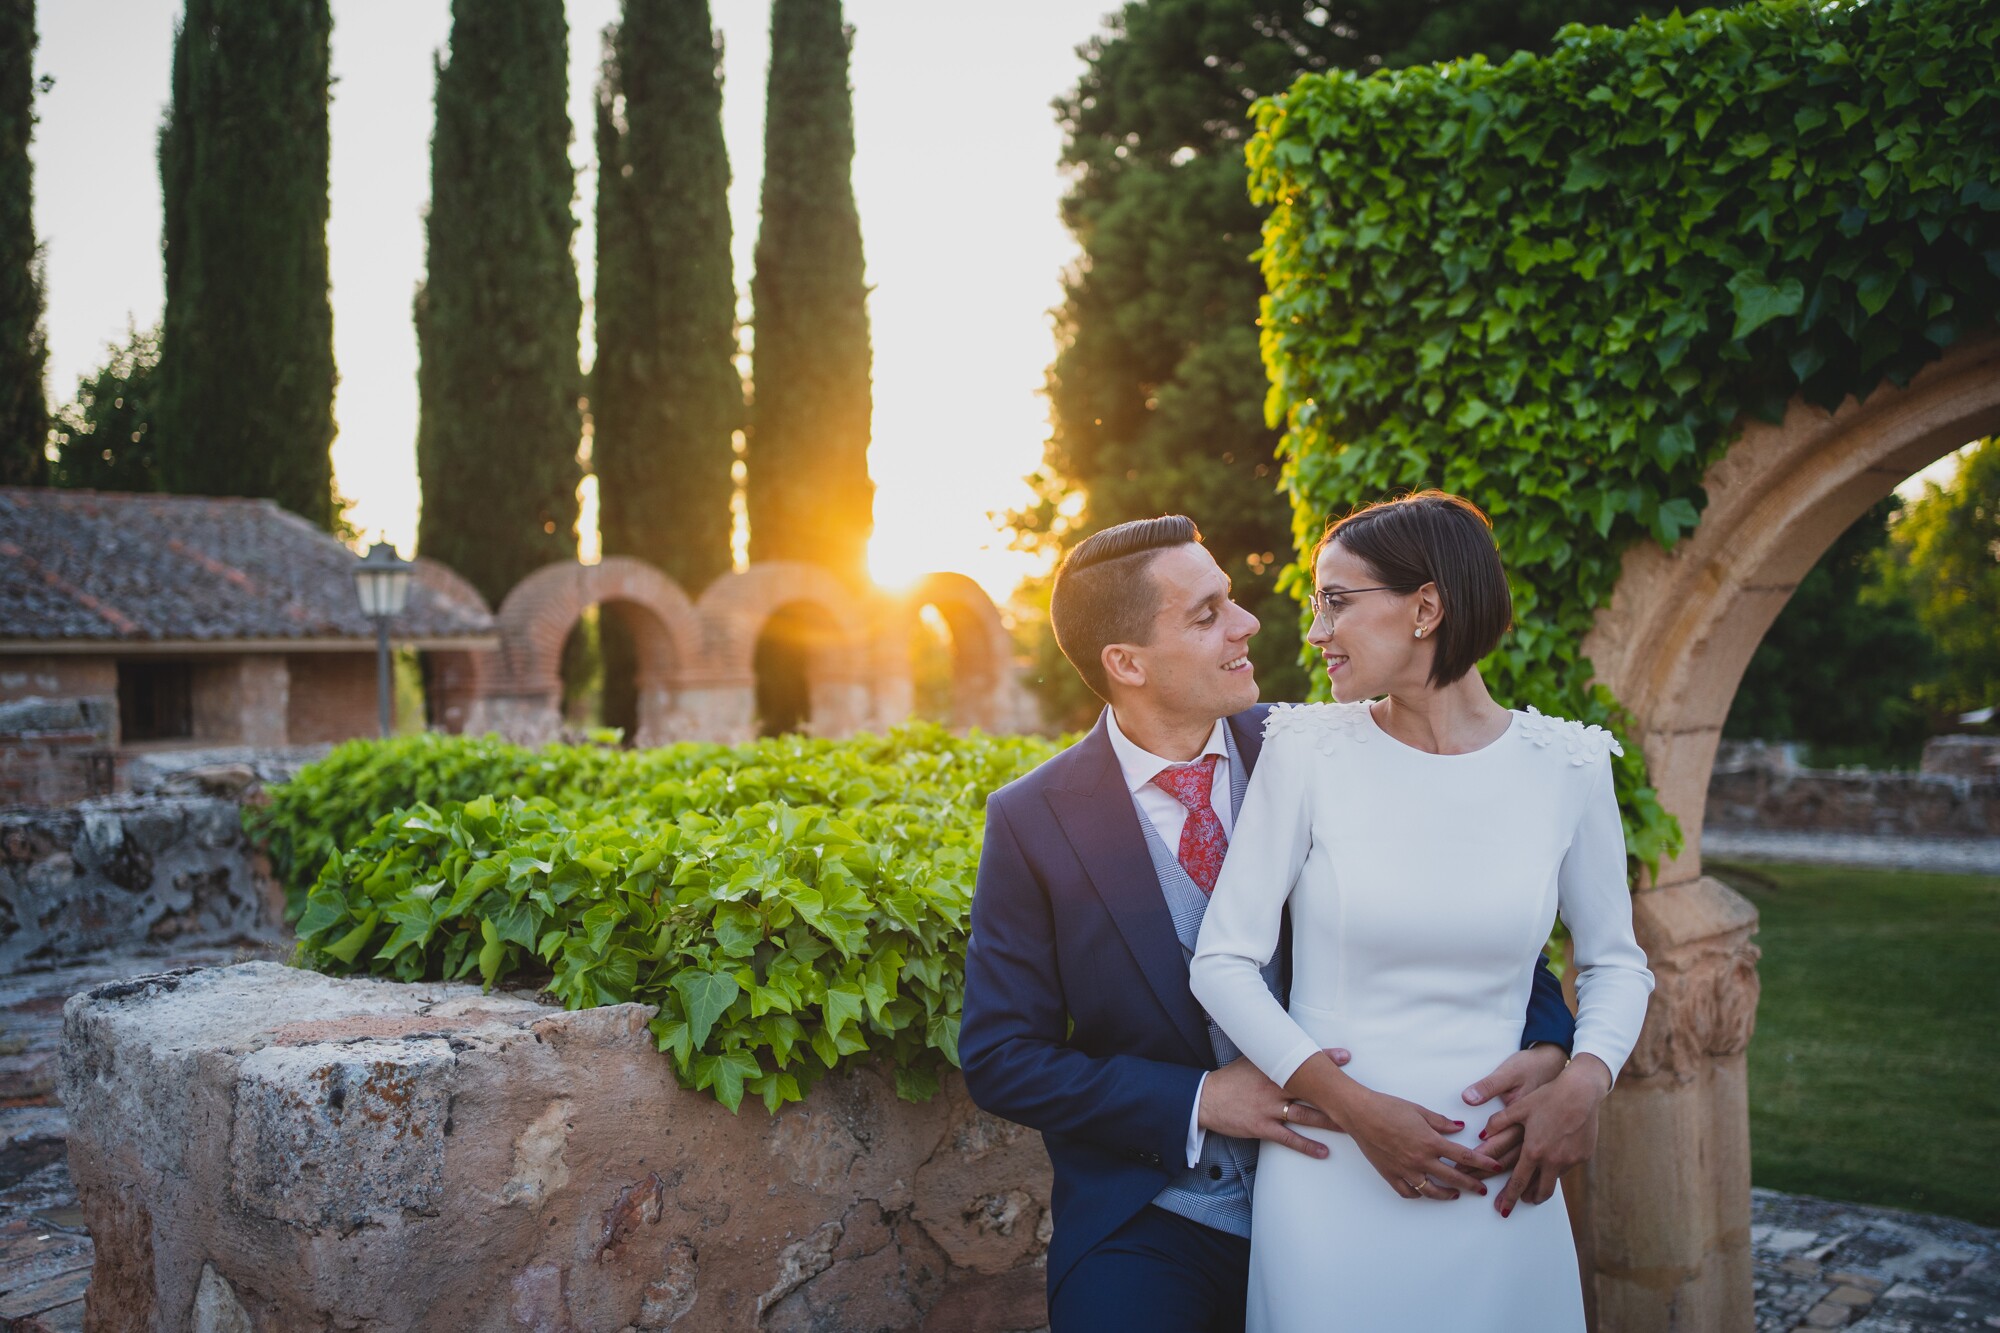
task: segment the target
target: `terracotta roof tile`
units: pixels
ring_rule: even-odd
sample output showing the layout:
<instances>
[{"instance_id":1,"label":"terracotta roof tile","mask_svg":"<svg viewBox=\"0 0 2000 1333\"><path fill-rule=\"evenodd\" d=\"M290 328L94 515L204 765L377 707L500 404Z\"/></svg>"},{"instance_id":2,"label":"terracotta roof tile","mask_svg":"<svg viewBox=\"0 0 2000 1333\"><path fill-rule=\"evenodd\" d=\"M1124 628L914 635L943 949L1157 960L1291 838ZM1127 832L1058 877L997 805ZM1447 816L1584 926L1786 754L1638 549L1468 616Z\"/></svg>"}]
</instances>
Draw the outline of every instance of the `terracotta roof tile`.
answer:
<instances>
[{"instance_id":1,"label":"terracotta roof tile","mask_svg":"<svg viewBox=\"0 0 2000 1333\"><path fill-rule=\"evenodd\" d=\"M267 500L0 487L0 641L307 640L373 638L373 623L361 613L352 579L358 557L333 537ZM406 612L391 624L398 640L492 635L494 618L474 589L446 566L419 559Z\"/></svg>"}]
</instances>

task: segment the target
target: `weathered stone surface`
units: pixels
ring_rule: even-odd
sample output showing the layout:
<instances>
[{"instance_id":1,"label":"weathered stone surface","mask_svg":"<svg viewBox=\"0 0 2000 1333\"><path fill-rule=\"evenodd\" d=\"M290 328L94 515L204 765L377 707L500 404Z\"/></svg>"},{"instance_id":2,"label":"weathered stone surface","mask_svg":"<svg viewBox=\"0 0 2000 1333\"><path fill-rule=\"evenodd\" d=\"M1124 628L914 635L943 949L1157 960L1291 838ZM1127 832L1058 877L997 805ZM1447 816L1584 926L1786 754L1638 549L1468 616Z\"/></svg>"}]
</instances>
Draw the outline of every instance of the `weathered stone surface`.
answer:
<instances>
[{"instance_id":1,"label":"weathered stone surface","mask_svg":"<svg viewBox=\"0 0 2000 1333\"><path fill-rule=\"evenodd\" d=\"M53 967L93 953L142 945L260 937L276 928L282 900L270 883L263 861L242 832L240 807L233 801L203 797L119 797L88 800L63 810L25 809L0 813L0 971Z\"/></svg>"},{"instance_id":2,"label":"weathered stone surface","mask_svg":"<svg viewBox=\"0 0 2000 1333\"><path fill-rule=\"evenodd\" d=\"M1883 836L1984 838L2000 835L2000 776L1989 770L1983 775L1793 769L1748 765L1713 774L1708 787L1703 826L1721 829L1797 830L1861 833Z\"/></svg>"},{"instance_id":3,"label":"weathered stone surface","mask_svg":"<svg viewBox=\"0 0 2000 1333\"><path fill-rule=\"evenodd\" d=\"M645 1029L648 1010L631 1004L569 1014L518 995L482 995L476 987L341 980L255 962L121 983L74 996L65 1013L62 1085L75 1183L98 1248L87 1326L94 1332L231 1328L234 1309L252 1330L529 1330L648 1333L665 1328L818 1330L932 1328L998 1333L1040 1328L1049 1170L1037 1136L979 1114L955 1079L927 1106L898 1101L885 1071L866 1067L828 1077L806 1102L770 1117L753 1101L732 1117L706 1094L682 1091Z\"/></svg>"}]
</instances>

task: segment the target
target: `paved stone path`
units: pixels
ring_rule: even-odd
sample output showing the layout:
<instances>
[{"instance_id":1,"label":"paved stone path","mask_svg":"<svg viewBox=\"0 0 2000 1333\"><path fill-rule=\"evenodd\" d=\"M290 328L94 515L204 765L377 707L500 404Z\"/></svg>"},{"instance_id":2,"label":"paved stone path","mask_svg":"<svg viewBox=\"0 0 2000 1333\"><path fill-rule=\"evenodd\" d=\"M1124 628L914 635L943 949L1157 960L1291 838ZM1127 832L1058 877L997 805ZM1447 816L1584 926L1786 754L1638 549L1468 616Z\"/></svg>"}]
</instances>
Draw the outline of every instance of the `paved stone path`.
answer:
<instances>
[{"instance_id":1,"label":"paved stone path","mask_svg":"<svg viewBox=\"0 0 2000 1333\"><path fill-rule=\"evenodd\" d=\"M1849 834L1817 831L1786 831L1704 828L1702 841L1704 855L1721 860L1766 861L1990 875L2000 875L2000 838L1930 838Z\"/></svg>"},{"instance_id":2,"label":"paved stone path","mask_svg":"<svg viewBox=\"0 0 2000 1333\"><path fill-rule=\"evenodd\" d=\"M1757 1333L1850 1328L1857 1333L1951 1333L2000 1328L2000 1232L1952 1219L1753 1190L1752 1231ZM121 956L55 971L0 978L0 1333L80 1333L93 1253L63 1155L68 1122L53 1095L62 1001L72 993L122 977L186 966L211 966L282 955L277 946L243 946Z\"/></svg>"}]
</instances>

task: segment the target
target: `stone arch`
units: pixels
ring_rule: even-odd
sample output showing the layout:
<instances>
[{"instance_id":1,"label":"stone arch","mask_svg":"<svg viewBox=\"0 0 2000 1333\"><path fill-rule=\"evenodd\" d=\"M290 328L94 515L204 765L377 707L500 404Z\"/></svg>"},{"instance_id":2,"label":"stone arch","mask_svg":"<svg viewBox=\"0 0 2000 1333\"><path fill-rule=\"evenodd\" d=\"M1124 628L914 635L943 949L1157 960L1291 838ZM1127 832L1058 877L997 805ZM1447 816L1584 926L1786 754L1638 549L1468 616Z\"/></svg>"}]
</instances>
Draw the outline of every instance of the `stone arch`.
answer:
<instances>
[{"instance_id":1,"label":"stone arch","mask_svg":"<svg viewBox=\"0 0 2000 1333\"><path fill-rule=\"evenodd\" d=\"M772 561L722 576L705 590L696 605L707 651L701 673L687 682L690 704L683 710L705 738L738 741L755 738L756 650L765 628L781 616L798 615L813 628L806 670L811 731L820 736L843 736L877 723L870 677L870 609L825 568L801 562Z\"/></svg>"},{"instance_id":2,"label":"stone arch","mask_svg":"<svg viewBox=\"0 0 2000 1333\"><path fill-rule=\"evenodd\" d=\"M914 705L909 690L909 643L917 618L926 606L933 608L945 619L952 637L953 663L952 726L1003 734L1024 729L1024 708L1013 666L1014 644L997 608L977 581L953 571L930 573L897 599L879 631L875 648L879 688L886 690L900 684L904 692L897 699L881 698L881 711L890 721L910 715Z\"/></svg>"},{"instance_id":3,"label":"stone arch","mask_svg":"<svg viewBox=\"0 0 2000 1333\"><path fill-rule=\"evenodd\" d=\"M639 744L656 744L677 738L677 697L683 678L698 673L705 655L704 627L684 591L656 567L631 557L608 557L595 566L566 562L545 566L511 589L495 618L501 646L482 691L479 726L499 730L517 740L532 743L552 738L560 729L561 659L564 640L588 606L615 607L631 628L638 656Z\"/></svg>"},{"instance_id":4,"label":"stone arch","mask_svg":"<svg viewBox=\"0 0 2000 1333\"><path fill-rule=\"evenodd\" d=\"M1669 553L1648 541L1628 550L1616 592L1583 647L1597 674L1633 715L1662 803L1681 820L1689 850L1660 872L1661 886L1699 878L1702 815L1710 773L1723 722L1754 651L1797 585L1844 530L1909 476L1969 441L2000 431L2000 336L1959 345L1900 387L1884 383L1861 402L1850 398L1832 415L1795 399L1780 424L1752 423L1703 479L1709 502L1696 529Z\"/></svg>"},{"instance_id":5,"label":"stone arch","mask_svg":"<svg viewBox=\"0 0 2000 1333\"><path fill-rule=\"evenodd\" d=\"M1751 1327L1750 1172L1745 1060L1759 995L1755 907L1725 885L1702 874L1700 843L1707 788L1723 722L1756 647L1798 584L1842 531L1907 477L1970 440L2000 431L2000 336L1959 344L1900 387L1885 383L1831 414L1795 399L1779 424L1750 423L1703 480L1709 503L1694 531L1669 552L1648 541L1628 549L1615 593L1582 646L1597 676L1629 711L1661 802L1681 821L1687 848L1633 898L1634 926L1657 980L1641 1039L1603 1112L1598 1160L1618 1169L1583 1168L1569 1196L1587 1272L1586 1294L1599 1328Z\"/></svg>"}]
</instances>

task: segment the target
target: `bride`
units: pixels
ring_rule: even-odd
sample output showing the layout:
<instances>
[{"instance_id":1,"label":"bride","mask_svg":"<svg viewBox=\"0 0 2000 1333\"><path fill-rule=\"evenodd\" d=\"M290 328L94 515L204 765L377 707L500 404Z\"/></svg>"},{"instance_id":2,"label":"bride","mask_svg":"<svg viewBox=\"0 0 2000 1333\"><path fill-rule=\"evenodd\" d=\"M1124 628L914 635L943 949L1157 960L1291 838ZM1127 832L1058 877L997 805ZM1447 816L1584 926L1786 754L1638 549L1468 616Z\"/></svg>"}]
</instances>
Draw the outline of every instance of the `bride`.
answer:
<instances>
[{"instance_id":1,"label":"bride","mask_svg":"<svg viewBox=\"0 0 2000 1333\"><path fill-rule=\"evenodd\" d=\"M1611 774L1617 742L1603 729L1498 705L1474 666L1509 628L1512 602L1486 517L1467 500L1431 491L1368 507L1330 526L1316 553L1311 643L1322 655L1337 703L1275 709L1190 968L1193 992L1236 1045L1290 1097L1325 1110L1346 1132L1301 1130L1333 1148L1326 1159L1265 1145L1254 1189L1248 1327L1254 1333L1318 1330L1583 1330L1581 1286L1566 1210L1554 1180L1494 1181L1497 1196L1483 1203L1481 1128L1436 1113L1517 1046L1534 963L1558 913L1570 931L1580 1010L1571 1062L1545 1094L1596 1106L1637 1041L1653 980L1632 930L1625 848ZM1261 981L1288 903L1293 931L1293 983L1287 1012ZM1353 1052L1344 1070L1321 1052L1337 1044Z\"/></svg>"}]
</instances>

